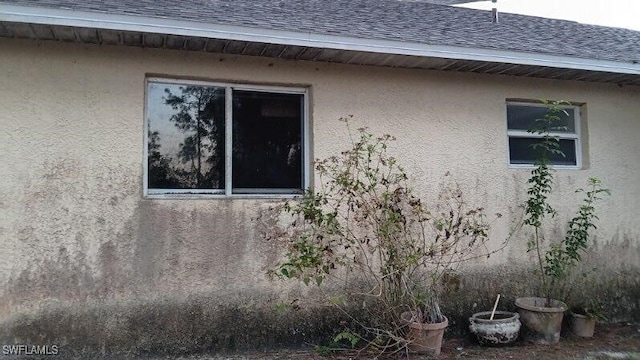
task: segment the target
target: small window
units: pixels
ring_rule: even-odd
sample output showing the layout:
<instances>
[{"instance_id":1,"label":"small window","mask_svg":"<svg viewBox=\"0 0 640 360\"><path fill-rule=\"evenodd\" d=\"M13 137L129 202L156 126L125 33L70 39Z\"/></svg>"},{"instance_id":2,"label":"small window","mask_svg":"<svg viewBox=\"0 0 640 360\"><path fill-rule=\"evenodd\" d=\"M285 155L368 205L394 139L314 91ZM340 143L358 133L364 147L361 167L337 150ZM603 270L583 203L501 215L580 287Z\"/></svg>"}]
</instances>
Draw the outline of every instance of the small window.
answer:
<instances>
[{"instance_id":1,"label":"small window","mask_svg":"<svg viewBox=\"0 0 640 360\"><path fill-rule=\"evenodd\" d=\"M542 142L542 136L527 131L533 128L537 119L542 119L549 110L544 104L512 103L507 103L507 120L509 151L509 165L515 167L529 167L533 165L537 156L534 144ZM560 149L564 155L554 154L549 157L551 164L557 168L581 168L580 115L580 107L571 105L561 107L563 111L558 114L560 118L549 135L559 138Z\"/></svg>"},{"instance_id":2,"label":"small window","mask_svg":"<svg viewBox=\"0 0 640 360\"><path fill-rule=\"evenodd\" d=\"M306 148L307 140L306 90L275 87L249 86L195 82L179 82L151 78L147 82L145 196L246 195L300 194L308 186L306 172L308 161Z\"/></svg>"}]
</instances>

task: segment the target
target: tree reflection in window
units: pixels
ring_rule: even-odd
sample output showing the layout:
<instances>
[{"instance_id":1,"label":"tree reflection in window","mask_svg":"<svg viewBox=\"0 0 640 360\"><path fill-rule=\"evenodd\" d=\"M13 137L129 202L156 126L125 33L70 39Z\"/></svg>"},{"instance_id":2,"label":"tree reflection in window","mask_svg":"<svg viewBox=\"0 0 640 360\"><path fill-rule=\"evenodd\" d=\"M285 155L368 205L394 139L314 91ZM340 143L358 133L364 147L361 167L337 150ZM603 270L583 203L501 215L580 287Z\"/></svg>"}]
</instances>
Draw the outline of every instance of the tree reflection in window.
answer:
<instances>
[{"instance_id":1,"label":"tree reflection in window","mask_svg":"<svg viewBox=\"0 0 640 360\"><path fill-rule=\"evenodd\" d=\"M304 122L304 92L255 91L237 90L230 86L187 85L150 81L147 88L148 144L147 186L153 194L174 193L225 193L226 173L230 174L232 186L226 193L301 193L304 186L303 126ZM227 150L225 146L225 124L231 125L231 146ZM225 94L232 94L232 107L227 115L225 109ZM224 162L228 155L233 160L229 165Z\"/></svg>"},{"instance_id":2,"label":"tree reflection in window","mask_svg":"<svg viewBox=\"0 0 640 360\"><path fill-rule=\"evenodd\" d=\"M149 122L150 131L149 152L149 188L189 189L224 189L224 168L225 110L225 88L202 86L182 86L170 84L156 84L164 87L162 99L155 97L155 101L161 100L160 104L150 102L148 111L152 111L154 107L163 107L162 115ZM161 132L166 137L161 137Z\"/></svg>"}]
</instances>

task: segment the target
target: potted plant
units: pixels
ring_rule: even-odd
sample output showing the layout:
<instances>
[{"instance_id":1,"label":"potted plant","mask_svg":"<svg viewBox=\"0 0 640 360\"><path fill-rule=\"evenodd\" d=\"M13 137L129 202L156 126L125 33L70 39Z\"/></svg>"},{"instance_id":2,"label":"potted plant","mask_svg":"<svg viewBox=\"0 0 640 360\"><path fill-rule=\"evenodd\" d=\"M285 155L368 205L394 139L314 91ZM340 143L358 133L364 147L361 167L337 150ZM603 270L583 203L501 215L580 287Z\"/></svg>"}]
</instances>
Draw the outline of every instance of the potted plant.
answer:
<instances>
[{"instance_id":1,"label":"potted plant","mask_svg":"<svg viewBox=\"0 0 640 360\"><path fill-rule=\"evenodd\" d=\"M580 337L593 337L597 320L607 320L603 312L603 308L601 304L594 300L590 300L586 305L579 305L571 307L570 316L570 322L572 333Z\"/></svg>"},{"instance_id":2,"label":"potted plant","mask_svg":"<svg viewBox=\"0 0 640 360\"><path fill-rule=\"evenodd\" d=\"M354 135L349 129L347 118L346 123L352 143L350 148L336 155L315 162L317 185L299 198L273 208L274 215L267 227L266 237L286 245L286 255L272 268L271 273L281 278L296 278L308 285L316 285L327 290L331 303L345 313L358 327L348 330L359 337L365 348L381 351L413 351L439 354L444 330L448 324L447 318L441 313L438 299L443 290L441 277L468 258L489 255L476 249L486 249L489 224L482 208L470 206L464 200L460 189L448 173L444 175L437 198L429 204L417 196L409 184L407 172L387 150L394 138L388 135L377 137L362 128ZM436 335L426 334L435 327Z\"/></svg>"},{"instance_id":3,"label":"potted plant","mask_svg":"<svg viewBox=\"0 0 640 360\"><path fill-rule=\"evenodd\" d=\"M405 338L407 342L406 346L409 351L415 353L422 353L434 355L439 355L443 340L445 330L448 326L448 319L440 313L439 306L435 299L430 299L431 304L424 304L414 307L415 310L409 310L401 313L400 317L406 333ZM423 311L432 312L426 315Z\"/></svg>"},{"instance_id":4,"label":"potted plant","mask_svg":"<svg viewBox=\"0 0 640 360\"><path fill-rule=\"evenodd\" d=\"M540 141L532 146L536 156L535 166L528 181L529 187L527 191L528 197L525 206L525 217L524 224L533 228L533 238L528 242L527 252L534 252L537 258L539 279L544 297L534 297L516 298L516 304L524 327L523 336L530 341L547 344L559 342L563 316L568 306L561 301L551 298L569 272L581 259L581 252L587 248L590 230L595 228L594 222L597 218L594 205L602 193L609 193L608 189L603 188L599 180L593 177L588 180L588 189L579 189L575 192L585 193L585 197L577 213L568 223L568 229L563 240L544 247L543 222L546 216L554 217L557 211L547 202L554 183L550 158L557 155L564 156L560 148L560 139L550 133L555 130L561 130L561 116L567 112L562 108L563 102L545 102L548 110L544 117L536 120L535 126L528 131L540 136Z\"/></svg>"}]
</instances>

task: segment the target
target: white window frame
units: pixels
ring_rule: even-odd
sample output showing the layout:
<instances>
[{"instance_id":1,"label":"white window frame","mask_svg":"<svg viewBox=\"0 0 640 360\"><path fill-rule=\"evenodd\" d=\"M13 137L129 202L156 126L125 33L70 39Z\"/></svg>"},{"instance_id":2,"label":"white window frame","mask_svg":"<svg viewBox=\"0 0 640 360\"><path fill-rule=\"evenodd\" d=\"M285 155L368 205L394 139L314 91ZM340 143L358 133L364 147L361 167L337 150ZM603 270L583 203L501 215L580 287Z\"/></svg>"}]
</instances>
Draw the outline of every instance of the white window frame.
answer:
<instances>
[{"instance_id":1,"label":"white window frame","mask_svg":"<svg viewBox=\"0 0 640 360\"><path fill-rule=\"evenodd\" d=\"M214 82L155 77L145 78L144 134L143 179L143 197L153 199L192 199L221 198L293 198L301 195L300 190L304 191L310 187L311 162L310 153L309 89L304 87L295 87L243 84L220 82ZM148 91L149 83L157 83L183 85L195 85L215 87L221 87L225 89L225 189L148 189L148 158L149 154L148 147L148 127L149 123L148 110ZM234 90L303 95L302 122L303 161L302 168L302 189L234 189L244 193L233 193L232 182L233 178L232 169L232 129L233 115L232 98Z\"/></svg>"},{"instance_id":2,"label":"white window frame","mask_svg":"<svg viewBox=\"0 0 640 360\"><path fill-rule=\"evenodd\" d=\"M577 105L561 105L560 109L573 109L575 116L574 121L575 133L559 132L550 132L550 136L556 136L560 139L575 140L576 165L550 165L551 168L558 169L582 169L582 163L581 118L581 106ZM505 108L505 118L507 130L507 163L509 164L509 168L520 169L531 169L536 166L533 164L515 164L511 163L511 156L509 146L509 139L514 138L541 138L544 136L542 135L530 133L525 130L512 130L508 128L508 123L507 106L512 105L535 107L547 107L543 103L507 101Z\"/></svg>"}]
</instances>

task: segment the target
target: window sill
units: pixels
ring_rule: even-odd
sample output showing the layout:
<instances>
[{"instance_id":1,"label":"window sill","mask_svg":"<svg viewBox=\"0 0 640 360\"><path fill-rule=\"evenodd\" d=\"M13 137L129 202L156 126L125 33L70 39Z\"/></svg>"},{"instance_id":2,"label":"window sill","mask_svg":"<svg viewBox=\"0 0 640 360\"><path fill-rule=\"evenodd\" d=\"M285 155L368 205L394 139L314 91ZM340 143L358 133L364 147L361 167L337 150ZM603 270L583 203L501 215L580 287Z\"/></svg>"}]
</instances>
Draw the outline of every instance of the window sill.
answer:
<instances>
[{"instance_id":1,"label":"window sill","mask_svg":"<svg viewBox=\"0 0 640 360\"><path fill-rule=\"evenodd\" d=\"M576 165L550 165L549 168L555 170L583 170L582 166ZM536 168L536 166L532 164L509 164L508 167L509 169L520 170L531 170L535 168Z\"/></svg>"},{"instance_id":2,"label":"window sill","mask_svg":"<svg viewBox=\"0 0 640 360\"><path fill-rule=\"evenodd\" d=\"M145 194L142 198L149 200L209 200L213 199L218 200L240 200L244 199L267 200L283 200L301 197L304 194L234 194L230 195L222 194Z\"/></svg>"}]
</instances>

